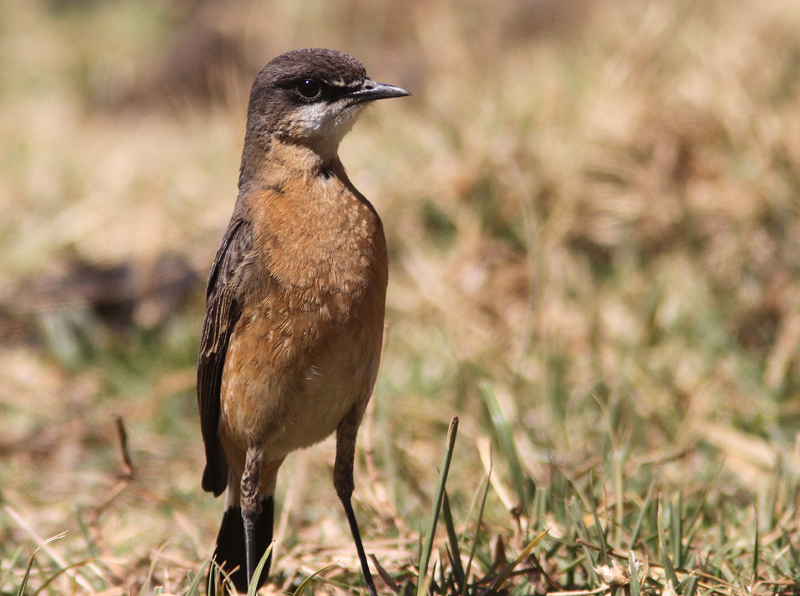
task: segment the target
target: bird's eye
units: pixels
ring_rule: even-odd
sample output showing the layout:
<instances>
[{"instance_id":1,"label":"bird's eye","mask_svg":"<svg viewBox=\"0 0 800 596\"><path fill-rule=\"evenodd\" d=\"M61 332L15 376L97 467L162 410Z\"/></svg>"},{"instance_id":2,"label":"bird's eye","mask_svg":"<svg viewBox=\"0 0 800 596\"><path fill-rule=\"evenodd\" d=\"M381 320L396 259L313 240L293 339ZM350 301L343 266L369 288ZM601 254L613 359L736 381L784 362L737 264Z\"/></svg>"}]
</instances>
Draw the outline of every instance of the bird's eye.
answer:
<instances>
[{"instance_id":1,"label":"bird's eye","mask_svg":"<svg viewBox=\"0 0 800 596\"><path fill-rule=\"evenodd\" d=\"M297 84L295 88L298 94L303 98L309 100L317 98L321 93L320 85L311 79L306 79Z\"/></svg>"}]
</instances>

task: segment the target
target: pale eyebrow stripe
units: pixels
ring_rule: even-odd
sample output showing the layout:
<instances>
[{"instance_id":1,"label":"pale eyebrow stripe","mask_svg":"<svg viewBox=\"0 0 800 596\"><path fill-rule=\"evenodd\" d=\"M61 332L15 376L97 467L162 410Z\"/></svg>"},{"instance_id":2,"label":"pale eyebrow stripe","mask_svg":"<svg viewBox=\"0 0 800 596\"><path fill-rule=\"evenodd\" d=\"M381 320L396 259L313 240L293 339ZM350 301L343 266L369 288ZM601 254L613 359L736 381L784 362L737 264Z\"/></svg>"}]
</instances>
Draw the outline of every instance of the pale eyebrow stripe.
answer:
<instances>
[{"instance_id":1,"label":"pale eyebrow stripe","mask_svg":"<svg viewBox=\"0 0 800 596\"><path fill-rule=\"evenodd\" d=\"M336 79L331 79L328 83L332 86L343 88L356 88L361 85L361 81L357 81L349 83L346 83L341 77Z\"/></svg>"}]
</instances>

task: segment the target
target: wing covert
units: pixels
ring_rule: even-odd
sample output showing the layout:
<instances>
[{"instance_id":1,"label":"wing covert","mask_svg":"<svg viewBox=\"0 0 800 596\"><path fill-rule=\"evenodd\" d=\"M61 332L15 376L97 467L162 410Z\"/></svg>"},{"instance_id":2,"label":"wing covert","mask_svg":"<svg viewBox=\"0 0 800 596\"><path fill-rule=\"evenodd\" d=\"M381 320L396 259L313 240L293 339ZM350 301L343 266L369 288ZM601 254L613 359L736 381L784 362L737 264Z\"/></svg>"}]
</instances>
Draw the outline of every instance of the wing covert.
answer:
<instances>
[{"instance_id":1,"label":"wing covert","mask_svg":"<svg viewBox=\"0 0 800 596\"><path fill-rule=\"evenodd\" d=\"M228 344L234 327L241 313L237 299L242 267L245 263L252 247L252 231L250 223L243 219L234 217L230 223L213 262L206 292L206 310L199 354L197 378L197 396L206 455L206 465L202 482L203 489L218 496L226 489L228 466L218 435L220 411L220 389Z\"/></svg>"}]
</instances>

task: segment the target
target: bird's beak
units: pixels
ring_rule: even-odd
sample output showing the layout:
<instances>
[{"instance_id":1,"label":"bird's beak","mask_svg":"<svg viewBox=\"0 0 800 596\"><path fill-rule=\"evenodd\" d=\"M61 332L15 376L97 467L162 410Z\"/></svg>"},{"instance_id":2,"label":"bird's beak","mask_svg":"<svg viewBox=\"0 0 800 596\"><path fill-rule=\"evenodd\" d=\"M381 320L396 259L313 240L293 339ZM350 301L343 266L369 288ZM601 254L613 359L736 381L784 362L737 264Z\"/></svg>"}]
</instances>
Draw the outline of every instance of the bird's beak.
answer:
<instances>
[{"instance_id":1,"label":"bird's beak","mask_svg":"<svg viewBox=\"0 0 800 596\"><path fill-rule=\"evenodd\" d=\"M406 90L399 87L381 83L366 79L361 86L348 94L348 97L355 101L353 103L358 103L382 99L409 96L412 94Z\"/></svg>"}]
</instances>

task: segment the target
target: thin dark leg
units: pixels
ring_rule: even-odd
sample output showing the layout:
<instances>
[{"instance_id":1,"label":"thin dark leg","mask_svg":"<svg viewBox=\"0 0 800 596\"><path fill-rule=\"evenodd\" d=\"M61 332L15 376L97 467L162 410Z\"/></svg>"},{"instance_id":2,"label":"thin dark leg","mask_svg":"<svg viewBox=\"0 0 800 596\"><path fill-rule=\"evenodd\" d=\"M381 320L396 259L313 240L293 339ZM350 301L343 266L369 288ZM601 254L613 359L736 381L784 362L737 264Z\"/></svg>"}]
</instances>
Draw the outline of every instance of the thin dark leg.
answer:
<instances>
[{"instance_id":1,"label":"thin dark leg","mask_svg":"<svg viewBox=\"0 0 800 596\"><path fill-rule=\"evenodd\" d=\"M252 580L258 560L257 555L256 532L256 524L261 508L258 497L261 460L261 454L255 449L250 448L247 453L244 471L241 482L241 492L240 497L244 527L246 552L247 580L249 584Z\"/></svg>"},{"instance_id":2,"label":"thin dark leg","mask_svg":"<svg viewBox=\"0 0 800 596\"><path fill-rule=\"evenodd\" d=\"M361 539L359 530L350 497L342 497L340 494L340 499L344 507L356 547L362 570L370 596L377 596L377 592L374 583L368 564L366 556Z\"/></svg>"},{"instance_id":3,"label":"thin dark leg","mask_svg":"<svg viewBox=\"0 0 800 596\"><path fill-rule=\"evenodd\" d=\"M351 498L354 487L353 475L357 430L364 411L353 408L337 427L337 450L334 468L334 486L345 510L364 576L370 596L378 596L364 550L356 518L352 507Z\"/></svg>"},{"instance_id":4,"label":"thin dark leg","mask_svg":"<svg viewBox=\"0 0 800 596\"><path fill-rule=\"evenodd\" d=\"M246 555L247 576L248 586L254 574L256 562L255 561L256 556L255 537L255 519L252 519L245 516L243 508L243 517L245 533Z\"/></svg>"}]
</instances>

